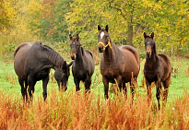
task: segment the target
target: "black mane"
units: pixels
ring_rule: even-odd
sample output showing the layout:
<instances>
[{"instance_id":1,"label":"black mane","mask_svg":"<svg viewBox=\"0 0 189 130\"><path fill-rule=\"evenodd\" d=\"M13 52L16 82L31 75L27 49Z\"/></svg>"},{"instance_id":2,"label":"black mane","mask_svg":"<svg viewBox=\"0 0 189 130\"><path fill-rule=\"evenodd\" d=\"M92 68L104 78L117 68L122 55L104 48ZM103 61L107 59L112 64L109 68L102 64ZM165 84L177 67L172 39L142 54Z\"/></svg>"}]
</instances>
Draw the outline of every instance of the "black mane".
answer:
<instances>
[{"instance_id":1,"label":"black mane","mask_svg":"<svg viewBox=\"0 0 189 130\"><path fill-rule=\"evenodd\" d=\"M50 47L46 45L42 45L40 46L44 49L43 50L47 52L48 56L48 57L51 61L52 62L58 67L61 68L63 67L64 60L61 55L54 50Z\"/></svg>"}]
</instances>

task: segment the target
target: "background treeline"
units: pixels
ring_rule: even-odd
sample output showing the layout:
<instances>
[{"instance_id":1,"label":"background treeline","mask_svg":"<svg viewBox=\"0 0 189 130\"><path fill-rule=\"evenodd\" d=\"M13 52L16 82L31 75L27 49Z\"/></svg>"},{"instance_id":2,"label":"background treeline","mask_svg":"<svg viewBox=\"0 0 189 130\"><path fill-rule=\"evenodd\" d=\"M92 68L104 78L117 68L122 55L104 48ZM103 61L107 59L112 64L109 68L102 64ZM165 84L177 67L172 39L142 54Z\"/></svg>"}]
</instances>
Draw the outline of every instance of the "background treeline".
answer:
<instances>
[{"instance_id":1,"label":"background treeline","mask_svg":"<svg viewBox=\"0 0 189 130\"><path fill-rule=\"evenodd\" d=\"M97 49L97 25L99 24L103 27L107 24L109 25L109 29L112 40L117 44L129 44L135 46L140 52L144 51L143 32L151 33L153 31L155 34L155 38L159 51L165 53L172 55L179 54L183 54L187 56L189 45L189 0L102 0L37 0L0 0L0 57L12 57L13 49L20 43L28 41L33 42L37 40L41 40L47 44L55 45L56 49L67 50L69 47L69 33L75 34L77 33L80 35L83 46Z\"/></svg>"}]
</instances>

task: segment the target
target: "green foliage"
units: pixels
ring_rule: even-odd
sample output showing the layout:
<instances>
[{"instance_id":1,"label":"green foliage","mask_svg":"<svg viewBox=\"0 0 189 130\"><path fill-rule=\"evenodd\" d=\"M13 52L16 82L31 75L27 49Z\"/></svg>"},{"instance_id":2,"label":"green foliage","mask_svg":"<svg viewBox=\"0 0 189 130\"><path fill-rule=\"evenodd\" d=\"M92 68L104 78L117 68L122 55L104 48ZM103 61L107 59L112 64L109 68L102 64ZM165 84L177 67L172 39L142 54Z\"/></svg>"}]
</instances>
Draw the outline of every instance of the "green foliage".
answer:
<instances>
[{"instance_id":1,"label":"green foliage","mask_svg":"<svg viewBox=\"0 0 189 130\"><path fill-rule=\"evenodd\" d=\"M179 1L170 1L164 0L160 1L142 0L127 0L119 1L121 0L107 1L108 0L102 1L76 1L72 5L72 11L67 16L69 20L69 24L72 26L71 30L75 33L81 33L85 41L89 41L90 38L94 42L96 38L96 30L98 24L103 25L109 24L110 30L110 34L113 41L118 42L127 41L121 44L131 44L140 48L144 47L143 46L143 35L142 35L144 31L148 33L155 32L155 39L158 44L160 50L166 48L169 53L170 49L172 54L179 44L184 44L188 41L189 31L188 27L189 25L188 14L189 2L185 0ZM93 36L89 35L92 34ZM164 50L161 51L165 52Z\"/></svg>"},{"instance_id":2,"label":"green foliage","mask_svg":"<svg viewBox=\"0 0 189 130\"><path fill-rule=\"evenodd\" d=\"M188 13L189 5L189 1L185 0L174 1L174 0L122 0L103 0L105 1L97 0L93 1L77 0L26 0L22 1L12 0L0 0L0 48L1 46L0 53L1 56L7 53L11 45L8 44L15 44L17 45L23 42L33 42L39 40L46 42L50 42L54 44L61 42L64 43L69 43L68 33L74 35L78 33L80 35L83 46L96 48L97 41L97 25L101 25L103 27L108 24L111 38L117 45L127 44L131 44L139 50L144 49L143 32L149 33L154 32L155 34L155 40L157 44L158 51L171 54L183 52L182 49L188 47L189 35L189 17Z\"/></svg>"},{"instance_id":3,"label":"green foliage","mask_svg":"<svg viewBox=\"0 0 189 130\"><path fill-rule=\"evenodd\" d=\"M4 31L2 32L6 31L4 30L12 26L12 22L11 20L14 16L15 12L14 14L13 7L12 9L10 3L15 1L11 0L7 2L7 1L5 2L4 0L0 0L0 31Z\"/></svg>"},{"instance_id":4,"label":"green foliage","mask_svg":"<svg viewBox=\"0 0 189 130\"><path fill-rule=\"evenodd\" d=\"M47 41L52 41L54 42L63 41L65 42L67 40L69 32L69 30L66 19L65 20L65 15L69 10L69 3L72 1L66 0L63 1L59 0L44 0L42 1L32 0L29 5L28 10L29 15L30 13L30 19L32 19L29 23L31 30L32 31L34 35L38 35L39 36Z\"/></svg>"}]
</instances>

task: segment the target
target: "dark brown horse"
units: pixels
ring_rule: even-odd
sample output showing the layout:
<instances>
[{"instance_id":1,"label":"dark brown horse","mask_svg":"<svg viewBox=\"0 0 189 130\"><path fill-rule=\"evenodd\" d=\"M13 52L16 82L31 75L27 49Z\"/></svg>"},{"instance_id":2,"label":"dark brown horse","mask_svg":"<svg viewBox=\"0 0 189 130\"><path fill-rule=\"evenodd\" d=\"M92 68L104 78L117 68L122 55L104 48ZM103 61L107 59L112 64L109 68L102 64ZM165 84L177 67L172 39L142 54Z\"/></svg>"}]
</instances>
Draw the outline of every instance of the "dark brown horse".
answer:
<instances>
[{"instance_id":1,"label":"dark brown horse","mask_svg":"<svg viewBox=\"0 0 189 130\"><path fill-rule=\"evenodd\" d=\"M101 29L101 28L98 24L98 41L99 43L98 48L100 53L103 53L103 56L101 60L100 68L102 76L102 80L104 85L105 95L105 99L109 98L108 97L109 82L113 83L117 83L120 91L123 90L125 91L126 97L127 95L127 88L125 84L125 83L130 82L130 86L132 95L132 98L134 98L134 83L137 84L137 79L140 68L139 54L135 48L129 45L125 45L117 47L111 40L110 36L108 32L108 25L106 25L105 29ZM131 81L133 81L132 78L134 79L134 82Z\"/></svg>"},{"instance_id":2,"label":"dark brown horse","mask_svg":"<svg viewBox=\"0 0 189 130\"><path fill-rule=\"evenodd\" d=\"M51 68L55 69L55 78L57 81L60 90L61 89L66 90L67 88L67 81L70 74L69 69L70 65L71 67L72 62L68 65L64 59L58 53L48 46L46 45L42 45L41 42L35 42L34 44L30 43L23 43L21 44L15 49L14 54L14 67L15 71L18 76L19 83L21 87L21 92L24 100L28 100L27 93L27 88L28 84L29 86L28 92L32 100L32 91L34 94L34 87L37 81L42 80L43 82L43 94L44 100L46 99L47 95L47 86L49 79L49 73ZM61 87L60 89L60 85L61 83Z\"/></svg>"},{"instance_id":3,"label":"dark brown horse","mask_svg":"<svg viewBox=\"0 0 189 130\"><path fill-rule=\"evenodd\" d=\"M74 60L72 67L72 72L74 77L74 81L76 86L76 91L80 90L79 84L81 80L82 81L85 83L85 93L90 92L91 78L94 72L95 65L94 64L93 55L90 51L85 49L82 47L81 46L78 34L77 35L76 37L72 37L70 33L70 41L71 53L72 51L71 56L72 60Z\"/></svg>"},{"instance_id":4,"label":"dark brown horse","mask_svg":"<svg viewBox=\"0 0 189 130\"><path fill-rule=\"evenodd\" d=\"M151 90L151 83L154 82L155 82L156 86L156 97L158 101L158 107L160 110L160 97L162 90L161 82L163 83L164 89L163 95L165 102L167 101L168 91L168 87L169 89L171 75L172 69L171 64L169 59L166 55L162 54L158 54L157 55L155 42L153 38L154 38L154 34L152 31L151 35L147 35L144 31L144 38L146 54L146 61L144 67L144 74L146 81L148 98L151 100L151 95L152 97Z\"/></svg>"}]
</instances>

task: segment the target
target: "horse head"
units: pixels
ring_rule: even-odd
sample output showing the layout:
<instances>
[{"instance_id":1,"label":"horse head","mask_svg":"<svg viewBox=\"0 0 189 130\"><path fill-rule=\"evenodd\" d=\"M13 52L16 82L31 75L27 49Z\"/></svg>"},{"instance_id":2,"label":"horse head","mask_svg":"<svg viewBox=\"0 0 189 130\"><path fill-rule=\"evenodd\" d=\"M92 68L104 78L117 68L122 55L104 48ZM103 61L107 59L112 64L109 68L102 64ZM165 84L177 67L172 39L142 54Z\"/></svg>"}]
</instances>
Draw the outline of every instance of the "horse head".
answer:
<instances>
[{"instance_id":1,"label":"horse head","mask_svg":"<svg viewBox=\"0 0 189 130\"><path fill-rule=\"evenodd\" d=\"M70 74L70 66L71 66L73 62L71 62L68 64L67 65L66 61L64 61L62 67L60 68L56 67L58 68L55 68L55 71L54 76L58 84L59 88L59 90L61 90L66 91L67 89L67 84L68 78Z\"/></svg>"},{"instance_id":2,"label":"horse head","mask_svg":"<svg viewBox=\"0 0 189 130\"><path fill-rule=\"evenodd\" d=\"M98 43L99 41L98 48L98 49L101 54L104 50L105 52L105 49L108 47L113 48L111 46L111 42L110 37L108 31L108 25L106 25L105 29L101 29L101 28L98 24Z\"/></svg>"},{"instance_id":3,"label":"horse head","mask_svg":"<svg viewBox=\"0 0 189 130\"><path fill-rule=\"evenodd\" d=\"M80 48L81 46L79 39L79 35L77 33L76 37L72 37L70 33L69 38L70 36L70 40L71 54L71 59L74 60L76 59L76 54Z\"/></svg>"},{"instance_id":4,"label":"horse head","mask_svg":"<svg viewBox=\"0 0 189 130\"><path fill-rule=\"evenodd\" d=\"M154 33L153 32L149 35L144 32L144 40L145 44L146 56L147 58L151 58L152 54L156 52L156 48L154 39L153 39L154 37Z\"/></svg>"}]
</instances>

